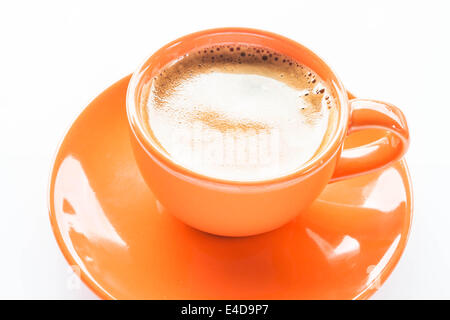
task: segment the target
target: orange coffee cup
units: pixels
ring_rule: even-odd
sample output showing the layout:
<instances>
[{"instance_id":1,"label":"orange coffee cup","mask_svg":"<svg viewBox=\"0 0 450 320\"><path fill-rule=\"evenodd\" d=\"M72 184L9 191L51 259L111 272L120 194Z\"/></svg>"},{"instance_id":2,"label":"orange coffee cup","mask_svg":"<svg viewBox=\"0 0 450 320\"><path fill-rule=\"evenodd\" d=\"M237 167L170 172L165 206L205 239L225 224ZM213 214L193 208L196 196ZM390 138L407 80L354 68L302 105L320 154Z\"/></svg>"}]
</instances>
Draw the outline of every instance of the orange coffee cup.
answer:
<instances>
[{"instance_id":1,"label":"orange coffee cup","mask_svg":"<svg viewBox=\"0 0 450 320\"><path fill-rule=\"evenodd\" d=\"M127 111L134 154L142 176L161 204L166 210L190 226L205 232L226 236L248 236L270 231L283 225L305 211L318 196L328 183L363 174L389 165L403 156L409 146L409 132L405 118L401 111L393 105L378 101L363 99L350 99L341 82L330 68L315 54L305 47L285 37L264 31L241 28L222 28L198 32L180 38L162 47L142 64L132 76L127 93ZM330 87L337 106L336 124L314 157L300 167L293 173L268 180L243 182L223 180L206 176L187 169L174 162L156 146L152 138L143 127L142 105L140 101L142 87L165 66L195 49L213 45L238 43L265 47L288 56L316 72ZM344 149L345 138L351 132L373 128L382 129L388 132L384 138L366 145Z\"/></svg>"}]
</instances>

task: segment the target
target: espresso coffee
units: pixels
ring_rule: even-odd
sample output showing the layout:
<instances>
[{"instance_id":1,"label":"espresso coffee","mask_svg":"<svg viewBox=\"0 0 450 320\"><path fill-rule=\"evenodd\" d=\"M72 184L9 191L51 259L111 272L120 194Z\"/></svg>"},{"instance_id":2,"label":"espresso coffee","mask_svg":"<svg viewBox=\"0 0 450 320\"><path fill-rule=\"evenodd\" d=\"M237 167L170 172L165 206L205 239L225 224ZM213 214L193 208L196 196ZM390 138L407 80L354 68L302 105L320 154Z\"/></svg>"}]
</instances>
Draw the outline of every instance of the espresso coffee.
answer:
<instances>
[{"instance_id":1,"label":"espresso coffee","mask_svg":"<svg viewBox=\"0 0 450 320\"><path fill-rule=\"evenodd\" d=\"M321 147L332 125L331 116L335 108L335 102L327 85L319 76L305 66L284 55L262 47L242 45L217 45L194 51L166 66L142 87L141 102L146 128L158 148L178 164L197 173L216 178L235 181L256 181L270 179L292 173L313 157Z\"/></svg>"}]
</instances>

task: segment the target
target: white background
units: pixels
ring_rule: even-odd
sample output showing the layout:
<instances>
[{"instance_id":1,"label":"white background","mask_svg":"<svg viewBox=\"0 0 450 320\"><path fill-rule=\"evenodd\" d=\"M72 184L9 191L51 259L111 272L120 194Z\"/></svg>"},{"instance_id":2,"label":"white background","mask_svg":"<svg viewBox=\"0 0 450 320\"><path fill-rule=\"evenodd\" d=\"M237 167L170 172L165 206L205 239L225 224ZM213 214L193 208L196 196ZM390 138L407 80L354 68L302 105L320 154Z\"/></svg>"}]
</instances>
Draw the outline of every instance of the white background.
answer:
<instances>
[{"instance_id":1,"label":"white background","mask_svg":"<svg viewBox=\"0 0 450 320\"><path fill-rule=\"evenodd\" d=\"M450 1L278 1L171 1L53 1L0 1L0 298L97 298L85 287L70 289L67 285L69 274L67 265L55 242L49 223L47 207L47 186L50 168L57 146L68 127L89 101L111 84L134 70L144 58L169 41L191 32L213 27L236 26L260 28L287 36L309 47L321 56L332 66L348 88L359 96L388 101L400 107L408 119L411 132L411 146L407 156L415 194L415 213L411 236L405 252L393 274L373 299L450 298L450 222L448 182L450 178L450 82Z\"/></svg>"}]
</instances>

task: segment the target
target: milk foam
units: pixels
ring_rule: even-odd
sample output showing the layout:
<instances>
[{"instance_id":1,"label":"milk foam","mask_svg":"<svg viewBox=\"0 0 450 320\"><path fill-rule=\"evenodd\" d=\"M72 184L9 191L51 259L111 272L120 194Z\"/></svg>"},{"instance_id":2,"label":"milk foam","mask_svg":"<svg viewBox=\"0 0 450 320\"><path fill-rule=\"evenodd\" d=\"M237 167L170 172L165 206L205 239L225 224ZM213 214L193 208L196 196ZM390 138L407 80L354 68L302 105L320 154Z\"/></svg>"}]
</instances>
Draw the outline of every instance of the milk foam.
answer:
<instances>
[{"instance_id":1,"label":"milk foam","mask_svg":"<svg viewBox=\"0 0 450 320\"><path fill-rule=\"evenodd\" d=\"M315 81L304 81L302 85L294 87L286 80L280 82L280 74L272 75L273 67L266 75L259 64L257 74L248 72L247 66L240 64L231 68L209 68L202 64L200 72L184 72L182 79L170 80L171 85L163 90L159 87L166 79L161 75L160 83L153 81L150 88L146 108L148 123L156 140L173 161L193 171L212 177L236 181L254 181L274 178L291 173L313 157L319 148L328 129L331 98L319 78L301 67L306 77Z\"/></svg>"}]
</instances>

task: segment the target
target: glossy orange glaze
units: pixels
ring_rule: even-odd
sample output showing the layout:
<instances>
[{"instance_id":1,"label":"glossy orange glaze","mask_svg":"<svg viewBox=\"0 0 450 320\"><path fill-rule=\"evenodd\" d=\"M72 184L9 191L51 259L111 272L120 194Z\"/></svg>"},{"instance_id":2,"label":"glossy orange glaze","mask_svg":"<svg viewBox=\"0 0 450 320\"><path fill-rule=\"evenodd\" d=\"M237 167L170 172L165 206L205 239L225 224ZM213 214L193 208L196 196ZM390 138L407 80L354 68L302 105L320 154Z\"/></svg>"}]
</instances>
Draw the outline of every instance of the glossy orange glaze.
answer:
<instances>
[{"instance_id":1,"label":"glossy orange glaze","mask_svg":"<svg viewBox=\"0 0 450 320\"><path fill-rule=\"evenodd\" d=\"M129 77L126 77L102 93L87 107L70 128L58 150L51 177L49 194L50 218L56 239L69 264L79 269L84 282L102 298L131 299L340 299L367 298L384 282L399 260L407 241L412 215L411 191L408 174L404 160L376 172L328 185L319 197L305 213L277 230L257 236L238 238L213 236L188 227L161 208L137 168L130 143L125 107L125 98ZM384 134L374 130L364 130L351 135L345 142L346 147L355 147L382 139ZM184 199L174 198L182 206Z\"/></svg>"},{"instance_id":2,"label":"glossy orange glaze","mask_svg":"<svg viewBox=\"0 0 450 320\"><path fill-rule=\"evenodd\" d=\"M127 112L130 124L132 144L136 161L143 177L161 204L172 214L189 225L202 231L218 235L233 236L249 236L271 231L287 223L306 210L322 191L329 182L360 175L388 165L401 158L407 149L409 139L408 128L402 112L392 105L376 101L356 99L348 101L347 94L342 84L334 73L320 58L307 48L287 38L268 32L258 30L241 28L223 28L203 31L188 35L171 42L152 55L132 76L127 95ZM151 77L159 73L161 68L195 49L214 44L240 43L267 48L286 55L315 71L329 86L336 102L337 112L337 125L322 150L294 173L274 179L254 182L241 182L229 181L208 177L194 172L175 163L152 142L150 137L143 128L143 117L141 113L140 90ZM371 128L382 129L391 133L379 141L346 151L340 156L347 132Z\"/></svg>"},{"instance_id":3,"label":"glossy orange glaze","mask_svg":"<svg viewBox=\"0 0 450 320\"><path fill-rule=\"evenodd\" d=\"M387 131L387 134L376 141L353 148L349 148L340 155L339 161L331 180L333 182L377 170L380 168L385 167L398 160L404 155L409 145L409 131L406 120L401 110L390 104L378 101L355 98L349 101L351 112L351 117L349 125L349 133L370 129L378 129Z\"/></svg>"}]
</instances>

